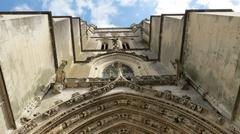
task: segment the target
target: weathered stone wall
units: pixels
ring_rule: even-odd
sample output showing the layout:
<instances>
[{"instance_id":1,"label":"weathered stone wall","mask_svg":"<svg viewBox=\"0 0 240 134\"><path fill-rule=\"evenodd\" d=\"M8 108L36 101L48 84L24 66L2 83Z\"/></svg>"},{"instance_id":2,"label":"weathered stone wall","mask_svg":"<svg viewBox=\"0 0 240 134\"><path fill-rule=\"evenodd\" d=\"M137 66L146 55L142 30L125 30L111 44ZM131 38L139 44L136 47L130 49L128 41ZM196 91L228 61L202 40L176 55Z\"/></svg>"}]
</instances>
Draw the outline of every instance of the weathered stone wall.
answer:
<instances>
[{"instance_id":1,"label":"weathered stone wall","mask_svg":"<svg viewBox=\"0 0 240 134\"><path fill-rule=\"evenodd\" d=\"M87 44L88 39L88 35L90 32L89 31L87 32L88 27L86 23L87 22L81 22L81 32L82 40L83 46L82 44L83 50L87 49L87 47L83 44Z\"/></svg>"},{"instance_id":2,"label":"weathered stone wall","mask_svg":"<svg viewBox=\"0 0 240 134\"><path fill-rule=\"evenodd\" d=\"M19 118L20 114L22 113L24 108L34 97L42 89L46 86L54 74L55 72L54 64L53 51L51 39L48 15L3 15L0 21L0 64L2 68L3 74L5 81L7 90L10 100L11 105L15 119ZM2 126L3 119L0 113L0 123Z\"/></svg>"},{"instance_id":3,"label":"weathered stone wall","mask_svg":"<svg viewBox=\"0 0 240 134\"><path fill-rule=\"evenodd\" d=\"M72 41L71 24L70 18L53 18L54 33L55 37L56 48L57 52L58 64L59 66L62 62L62 60L66 60L67 62L67 66L65 68L66 74L67 76L71 65L73 61L73 56Z\"/></svg>"},{"instance_id":4,"label":"weathered stone wall","mask_svg":"<svg viewBox=\"0 0 240 134\"><path fill-rule=\"evenodd\" d=\"M144 21L143 24L143 33L142 37L145 42L149 43L150 27L150 21Z\"/></svg>"},{"instance_id":5,"label":"weathered stone wall","mask_svg":"<svg viewBox=\"0 0 240 134\"><path fill-rule=\"evenodd\" d=\"M150 47L151 51L155 53L156 54L158 54L159 50L159 39L160 29L161 17L159 16L151 16L151 25L150 23L151 27L150 25L151 30L149 31L151 31L150 35L151 33L150 38Z\"/></svg>"},{"instance_id":6,"label":"weathered stone wall","mask_svg":"<svg viewBox=\"0 0 240 134\"><path fill-rule=\"evenodd\" d=\"M161 45L160 61L165 65L169 67L170 68L174 67L173 66L171 62L175 62L175 59L180 59L181 51L181 45L183 29L183 21L182 16L164 16L164 18L162 26Z\"/></svg>"},{"instance_id":7,"label":"weathered stone wall","mask_svg":"<svg viewBox=\"0 0 240 134\"><path fill-rule=\"evenodd\" d=\"M239 90L240 80L240 64L239 60L240 56L240 44L239 46L240 38L240 17L230 13L191 13L187 22L187 28L185 41L184 48L184 65L186 72L190 75L192 79L196 82L204 89L208 92L207 99L222 113L227 117L231 118L232 114Z\"/></svg>"},{"instance_id":8,"label":"weathered stone wall","mask_svg":"<svg viewBox=\"0 0 240 134\"><path fill-rule=\"evenodd\" d=\"M5 104L3 100L2 102L3 98L2 99L0 94L0 123L1 121L0 125L0 129L1 133L5 134L5 132L6 134L8 129L7 126L7 122L8 120L6 118L7 116L5 112L6 111L4 106Z\"/></svg>"},{"instance_id":9,"label":"weathered stone wall","mask_svg":"<svg viewBox=\"0 0 240 134\"><path fill-rule=\"evenodd\" d=\"M72 18L73 26L74 40L75 52L74 52L76 57L80 56L81 52L81 46L80 31L80 23L79 19L74 18L73 20Z\"/></svg>"}]
</instances>

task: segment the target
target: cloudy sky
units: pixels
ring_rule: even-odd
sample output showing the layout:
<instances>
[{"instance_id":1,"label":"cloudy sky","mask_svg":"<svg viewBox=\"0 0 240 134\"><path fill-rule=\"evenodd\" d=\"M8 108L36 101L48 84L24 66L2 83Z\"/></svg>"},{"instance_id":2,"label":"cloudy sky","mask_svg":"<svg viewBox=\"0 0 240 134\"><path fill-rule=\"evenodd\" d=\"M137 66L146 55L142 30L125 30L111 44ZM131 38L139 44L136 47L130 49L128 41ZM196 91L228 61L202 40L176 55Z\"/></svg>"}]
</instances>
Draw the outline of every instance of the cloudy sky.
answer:
<instances>
[{"instance_id":1,"label":"cloudy sky","mask_svg":"<svg viewBox=\"0 0 240 134\"><path fill-rule=\"evenodd\" d=\"M20 11L24 10L43 11L52 11L52 15L65 15L78 16L85 20L98 26L99 27L129 26L133 23L138 23L142 20L149 17L151 15L159 15L163 13L184 13L184 9L207 8L230 8L236 11L240 11L240 0L0 0L0 11Z\"/></svg>"}]
</instances>

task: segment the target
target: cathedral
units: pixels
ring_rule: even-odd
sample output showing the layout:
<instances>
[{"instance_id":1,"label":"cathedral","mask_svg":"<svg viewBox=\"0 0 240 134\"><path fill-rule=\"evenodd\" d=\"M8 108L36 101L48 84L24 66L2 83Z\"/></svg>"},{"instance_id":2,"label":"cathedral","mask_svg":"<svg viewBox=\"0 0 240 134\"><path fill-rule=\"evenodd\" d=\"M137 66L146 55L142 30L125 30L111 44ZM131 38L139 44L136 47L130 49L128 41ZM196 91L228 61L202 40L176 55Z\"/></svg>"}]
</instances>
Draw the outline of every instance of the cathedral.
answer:
<instances>
[{"instance_id":1,"label":"cathedral","mask_svg":"<svg viewBox=\"0 0 240 134\"><path fill-rule=\"evenodd\" d=\"M193 10L186 10L184 14L168 14L154 15L136 24L134 23L128 27L101 28L87 22L78 17L66 16L54 16L48 11L34 11L0 12L0 128L1 134L240 134L240 14L230 9L195 9Z\"/></svg>"}]
</instances>

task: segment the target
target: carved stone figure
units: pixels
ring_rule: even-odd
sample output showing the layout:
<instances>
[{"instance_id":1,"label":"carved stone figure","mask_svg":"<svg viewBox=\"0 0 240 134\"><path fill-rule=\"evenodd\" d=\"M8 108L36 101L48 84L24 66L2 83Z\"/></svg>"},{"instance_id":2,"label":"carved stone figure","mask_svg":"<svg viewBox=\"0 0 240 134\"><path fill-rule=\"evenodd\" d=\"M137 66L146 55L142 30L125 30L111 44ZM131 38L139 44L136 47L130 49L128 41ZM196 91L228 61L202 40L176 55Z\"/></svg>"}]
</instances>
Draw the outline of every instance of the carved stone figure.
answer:
<instances>
[{"instance_id":1,"label":"carved stone figure","mask_svg":"<svg viewBox=\"0 0 240 134\"><path fill-rule=\"evenodd\" d=\"M62 61L62 63L58 69L57 68L56 75L56 79L55 83L53 87L53 93L54 93L56 94L61 92L65 86L65 74L64 69L67 64L67 61Z\"/></svg>"},{"instance_id":2,"label":"carved stone figure","mask_svg":"<svg viewBox=\"0 0 240 134\"><path fill-rule=\"evenodd\" d=\"M178 79L183 78L184 68L180 60L176 59L175 58L175 62L177 66L177 75Z\"/></svg>"},{"instance_id":3,"label":"carved stone figure","mask_svg":"<svg viewBox=\"0 0 240 134\"><path fill-rule=\"evenodd\" d=\"M22 125L28 122L29 121L31 120L26 117L22 117L21 119L20 117L20 122Z\"/></svg>"}]
</instances>

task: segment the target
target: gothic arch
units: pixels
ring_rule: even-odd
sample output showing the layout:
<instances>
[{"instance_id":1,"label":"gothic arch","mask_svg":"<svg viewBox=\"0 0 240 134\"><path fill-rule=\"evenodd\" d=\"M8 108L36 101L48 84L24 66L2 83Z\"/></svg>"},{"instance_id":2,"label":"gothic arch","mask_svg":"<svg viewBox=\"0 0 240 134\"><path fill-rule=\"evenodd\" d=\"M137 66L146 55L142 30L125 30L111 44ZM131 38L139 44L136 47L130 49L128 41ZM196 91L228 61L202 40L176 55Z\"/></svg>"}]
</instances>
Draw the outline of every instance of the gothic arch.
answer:
<instances>
[{"instance_id":1,"label":"gothic arch","mask_svg":"<svg viewBox=\"0 0 240 134\"><path fill-rule=\"evenodd\" d=\"M63 132L68 133L75 133L79 132L82 134L101 132L105 130L109 126L123 122L129 124L136 124L145 130L156 134L160 132L161 133L182 133L186 134L203 133L212 133L227 134L227 132L217 125L215 123L207 121L204 117L196 113L168 102L163 101L154 99L150 97L135 94L123 93L116 93L118 94L109 95L95 99L90 103L85 104L87 105L79 105L68 109L60 115L56 116L49 121L44 123L42 126L38 126L34 133L39 134Z\"/></svg>"},{"instance_id":2,"label":"gothic arch","mask_svg":"<svg viewBox=\"0 0 240 134\"><path fill-rule=\"evenodd\" d=\"M134 72L132 68L125 64L123 64L119 62L113 62L115 63L111 64L104 68L102 74L104 79L105 78L116 78L120 75L124 76L126 78L132 78L134 76Z\"/></svg>"},{"instance_id":3,"label":"gothic arch","mask_svg":"<svg viewBox=\"0 0 240 134\"><path fill-rule=\"evenodd\" d=\"M69 133L83 132L100 133L110 126L109 130L113 130L114 129L110 127L116 126L114 125L123 123L128 124L130 125L135 124L139 127L137 128L142 128L143 130L151 132L156 134L157 133L161 132L162 133L170 131L170 130L176 132L187 134L193 133L193 131L189 130L186 128L180 125L173 124L172 122L168 121L167 121L163 118L159 118L159 116L150 113L139 109L121 106L122 107L118 108L106 110L97 117L93 119L86 122L85 122L84 126L79 126L72 129Z\"/></svg>"},{"instance_id":4,"label":"gothic arch","mask_svg":"<svg viewBox=\"0 0 240 134\"><path fill-rule=\"evenodd\" d=\"M17 131L18 134L28 133L30 132L35 134L56 133L77 133L86 134L90 133L103 132L107 129L112 132L115 124L128 123L129 125L136 124L140 126L145 131L149 131L153 133L176 133L178 132L186 134L201 133L211 134L210 133L226 134L229 132L215 122L209 120L209 112L201 106L194 104L191 100L173 95L167 91L163 92L145 88L128 81L120 76L119 78L109 84L84 94L75 96L68 100L57 105L56 107L52 108L30 121ZM116 92L108 93L111 91L123 86L125 87L129 87L129 90L125 90L120 92ZM108 128L112 123L113 124L112 128Z\"/></svg>"},{"instance_id":5,"label":"gothic arch","mask_svg":"<svg viewBox=\"0 0 240 134\"><path fill-rule=\"evenodd\" d=\"M114 53L112 54L111 54L99 57L93 60L90 64L91 68L90 70L89 77L102 77L102 73L104 69L105 68L110 65L116 62L118 62L124 64L128 66L133 70L135 75L138 76L148 75L150 72L147 65L146 65L145 61L140 58L133 55L126 54L122 53Z\"/></svg>"},{"instance_id":6,"label":"gothic arch","mask_svg":"<svg viewBox=\"0 0 240 134\"><path fill-rule=\"evenodd\" d=\"M130 134L154 134L154 132L147 130L143 128L139 125L133 123L125 122L121 122L119 123L113 124L108 127L105 128L107 129L104 129L96 133L103 134L121 134L125 132L125 133Z\"/></svg>"},{"instance_id":7,"label":"gothic arch","mask_svg":"<svg viewBox=\"0 0 240 134\"><path fill-rule=\"evenodd\" d=\"M53 133L79 133L83 134L96 133L101 133L106 130L111 131L115 129L114 125L125 124L130 124L128 125L136 124L142 128L142 130L151 132L155 134L162 133L170 134L170 133L199 134L227 134L229 133L225 126L218 124L212 120L214 115L206 109L196 104L187 98L176 96L167 91L159 91L143 87L133 83L121 77L102 87L100 87L84 94L75 96L68 100L59 104L58 105L39 115L27 123L15 133L21 134L30 133L38 134ZM127 87L129 90L121 90L117 92L117 87ZM115 89L116 91L110 92ZM124 126L120 127L124 129Z\"/></svg>"}]
</instances>

